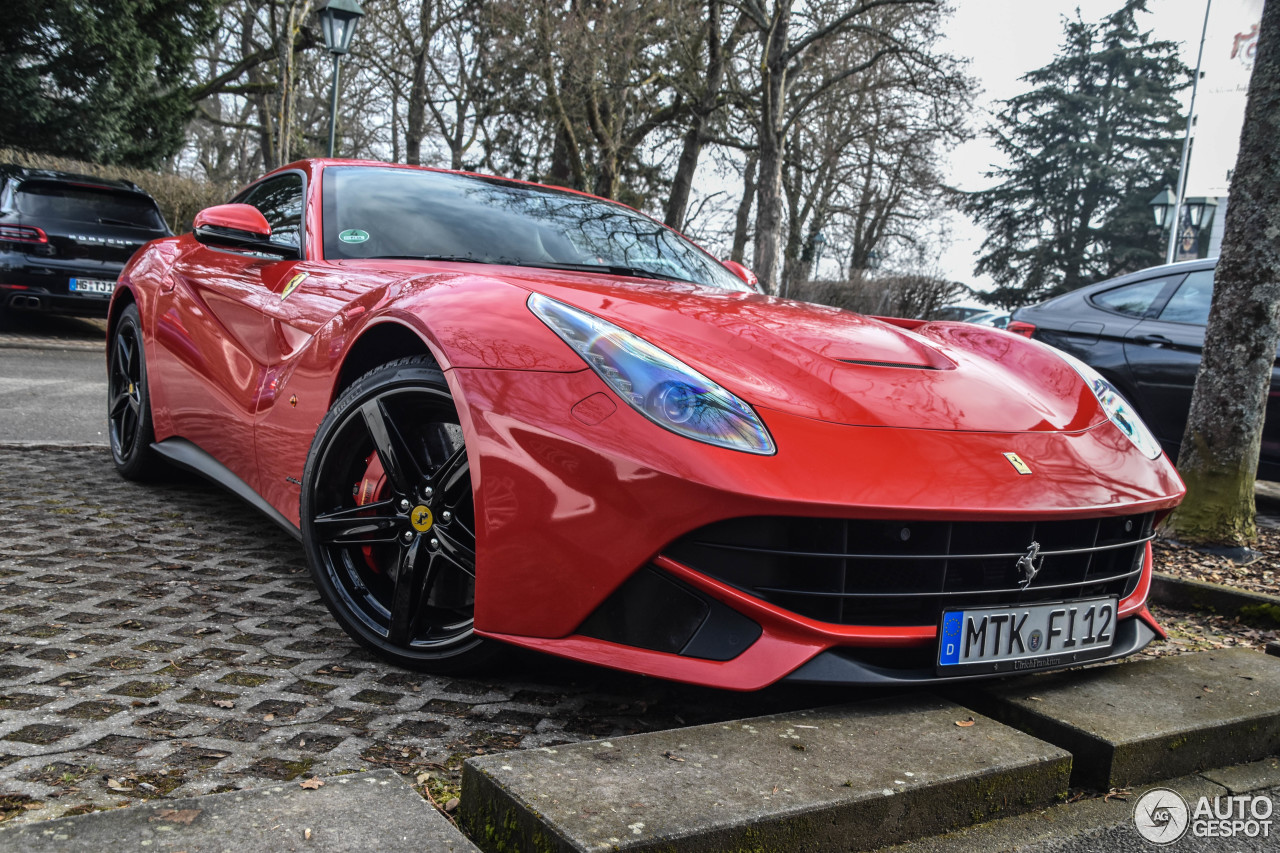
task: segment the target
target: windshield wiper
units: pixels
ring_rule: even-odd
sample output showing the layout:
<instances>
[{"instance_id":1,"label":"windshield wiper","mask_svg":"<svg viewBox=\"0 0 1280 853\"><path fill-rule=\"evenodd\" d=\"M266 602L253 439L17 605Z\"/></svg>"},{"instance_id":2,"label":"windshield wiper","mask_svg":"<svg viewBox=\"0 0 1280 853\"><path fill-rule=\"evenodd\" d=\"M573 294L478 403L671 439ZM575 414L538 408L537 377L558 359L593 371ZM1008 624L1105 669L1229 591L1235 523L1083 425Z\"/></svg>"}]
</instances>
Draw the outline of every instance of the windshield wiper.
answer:
<instances>
[{"instance_id":1,"label":"windshield wiper","mask_svg":"<svg viewBox=\"0 0 1280 853\"><path fill-rule=\"evenodd\" d=\"M571 271L594 272L602 272L619 276L640 277L661 280L666 280L698 284L703 283L694 280L638 267L621 265L549 262L521 262L517 265L524 266Z\"/></svg>"},{"instance_id":2,"label":"windshield wiper","mask_svg":"<svg viewBox=\"0 0 1280 853\"><path fill-rule=\"evenodd\" d=\"M96 220L100 224L109 224L125 226L138 228L141 227L146 227L140 225L135 221L124 220L104 217L101 217Z\"/></svg>"},{"instance_id":3,"label":"windshield wiper","mask_svg":"<svg viewBox=\"0 0 1280 853\"><path fill-rule=\"evenodd\" d=\"M459 262L483 264L493 263L492 262L481 258L467 256L449 255L405 254L403 255L382 255L374 256L368 259L397 259L450 262Z\"/></svg>"}]
</instances>

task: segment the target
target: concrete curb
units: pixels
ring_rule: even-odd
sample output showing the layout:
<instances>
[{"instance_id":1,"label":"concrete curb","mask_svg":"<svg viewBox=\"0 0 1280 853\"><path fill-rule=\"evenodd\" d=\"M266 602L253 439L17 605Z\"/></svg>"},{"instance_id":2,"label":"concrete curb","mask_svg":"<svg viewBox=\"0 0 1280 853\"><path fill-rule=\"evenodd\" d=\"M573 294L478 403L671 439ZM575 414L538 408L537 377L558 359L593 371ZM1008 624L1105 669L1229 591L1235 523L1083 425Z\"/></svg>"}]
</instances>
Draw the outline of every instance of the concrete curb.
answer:
<instances>
[{"instance_id":1,"label":"concrete curb","mask_svg":"<svg viewBox=\"0 0 1280 853\"><path fill-rule=\"evenodd\" d=\"M1009 853L1050 848L1054 850L1154 850L1160 849L1140 839L1133 824L1134 803L1144 791L1154 787L1165 787L1175 791L1191 804L1203 796L1209 797L1247 794L1280 788L1280 760L1270 758L1259 762L1223 768L1152 784L1115 797L1097 798L1062 804L1038 811L981 824L944 835L935 836L883 849L878 853ZM1131 840L1125 848L1108 841ZM1101 839L1105 833L1119 838ZM1168 849L1178 850L1182 845L1174 845Z\"/></svg>"},{"instance_id":2,"label":"concrete curb","mask_svg":"<svg viewBox=\"0 0 1280 853\"><path fill-rule=\"evenodd\" d=\"M1198 772L1206 768L1254 760L1280 752L1280 662L1256 651L1237 649L1135 661L993 683L972 695L972 705L1003 723L1068 750L1074 757L1072 784L1105 791Z\"/></svg>"},{"instance_id":3,"label":"concrete curb","mask_svg":"<svg viewBox=\"0 0 1280 853\"><path fill-rule=\"evenodd\" d=\"M385 853L428 851L432 853L475 853L475 847L391 769L327 778L316 789L304 789L297 783L176 800L156 800L140 805L35 823L0 828L0 849L37 853L100 853L104 851L135 849L220 853L273 853L291 851L318 853L373 849Z\"/></svg>"},{"instance_id":4,"label":"concrete curb","mask_svg":"<svg viewBox=\"0 0 1280 853\"><path fill-rule=\"evenodd\" d=\"M861 850L1041 807L1064 798L1071 760L1066 752L936 697L918 696L798 712L565 746L473 758L465 763L459 821L486 851L677 851L773 850L838 851Z\"/></svg>"},{"instance_id":5,"label":"concrete curb","mask_svg":"<svg viewBox=\"0 0 1280 853\"><path fill-rule=\"evenodd\" d=\"M23 349L36 350L49 349L95 351L105 352L105 341L88 341L72 339L54 339L16 338L10 337L0 337L0 349Z\"/></svg>"},{"instance_id":6,"label":"concrete curb","mask_svg":"<svg viewBox=\"0 0 1280 853\"><path fill-rule=\"evenodd\" d=\"M1255 627L1270 628L1280 627L1280 597L1238 589L1217 584L1154 573L1149 600L1157 604L1180 610L1207 611L1236 618Z\"/></svg>"}]
</instances>

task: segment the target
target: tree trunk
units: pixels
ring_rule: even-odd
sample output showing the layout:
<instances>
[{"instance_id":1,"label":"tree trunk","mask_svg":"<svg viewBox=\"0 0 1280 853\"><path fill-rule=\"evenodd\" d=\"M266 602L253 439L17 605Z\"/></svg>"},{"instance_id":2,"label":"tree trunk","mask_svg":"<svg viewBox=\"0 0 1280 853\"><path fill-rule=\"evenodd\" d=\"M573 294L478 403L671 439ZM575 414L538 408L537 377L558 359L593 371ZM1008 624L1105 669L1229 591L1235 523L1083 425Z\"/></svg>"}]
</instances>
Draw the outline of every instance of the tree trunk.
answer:
<instances>
[{"instance_id":1,"label":"tree trunk","mask_svg":"<svg viewBox=\"0 0 1280 853\"><path fill-rule=\"evenodd\" d=\"M791 12L789 3L780 2L775 10L772 29L765 44L763 92L758 143L760 148L757 212L754 247L754 271L766 293L777 294L779 282L779 252L782 222L782 179L784 132L784 114L787 85L786 55Z\"/></svg>"},{"instance_id":2,"label":"tree trunk","mask_svg":"<svg viewBox=\"0 0 1280 853\"><path fill-rule=\"evenodd\" d=\"M736 215L734 235L730 259L738 263L743 263L745 259L745 249L748 238L751 208L756 192L756 178L758 166L758 155L754 152L747 154L747 159L744 169L744 189Z\"/></svg>"},{"instance_id":3,"label":"tree trunk","mask_svg":"<svg viewBox=\"0 0 1280 853\"><path fill-rule=\"evenodd\" d=\"M723 82L724 64L724 53L720 40L721 0L709 0L707 27L708 65L704 89L694 110L691 127L686 133L664 216L664 223L676 230L683 230L694 177L705 139L705 129L709 118L718 107L719 97Z\"/></svg>"},{"instance_id":4,"label":"tree trunk","mask_svg":"<svg viewBox=\"0 0 1280 853\"><path fill-rule=\"evenodd\" d=\"M1265 408L1280 330L1277 320L1280 294L1280 154L1275 140L1280 139L1280 1L1268 0L1264 8L1237 161L1230 187L1227 217L1202 359L1181 448L1179 468L1189 493L1171 521L1178 537L1187 541L1242 546L1256 541L1254 487Z\"/></svg>"},{"instance_id":5,"label":"tree trunk","mask_svg":"<svg viewBox=\"0 0 1280 853\"><path fill-rule=\"evenodd\" d=\"M671 187L664 216L665 224L678 231L683 229L694 176L704 141L703 134L706 118L699 114L695 114L692 125L685 135L683 146Z\"/></svg>"},{"instance_id":6,"label":"tree trunk","mask_svg":"<svg viewBox=\"0 0 1280 853\"><path fill-rule=\"evenodd\" d=\"M430 17L432 0L422 0L419 12L419 26L418 30L421 41L419 48L413 55L413 62L411 74L411 86L408 98L405 139L406 163L413 165L421 165L421 144L425 133L427 88L426 83L427 49L429 49Z\"/></svg>"}]
</instances>

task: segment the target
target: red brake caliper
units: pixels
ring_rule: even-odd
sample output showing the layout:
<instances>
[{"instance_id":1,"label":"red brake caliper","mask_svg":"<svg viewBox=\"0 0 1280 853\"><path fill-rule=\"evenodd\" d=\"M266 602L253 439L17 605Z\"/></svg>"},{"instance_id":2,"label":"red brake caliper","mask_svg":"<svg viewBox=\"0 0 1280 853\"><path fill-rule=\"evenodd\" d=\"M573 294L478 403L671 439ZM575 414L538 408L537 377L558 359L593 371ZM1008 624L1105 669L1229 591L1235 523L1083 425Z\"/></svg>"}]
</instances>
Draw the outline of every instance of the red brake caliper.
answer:
<instances>
[{"instance_id":1,"label":"red brake caliper","mask_svg":"<svg viewBox=\"0 0 1280 853\"><path fill-rule=\"evenodd\" d=\"M354 495L357 506L365 506L384 498L388 488L385 471L378 455L374 452L366 460L366 470L363 477L354 487ZM372 546L363 546L361 550L365 560L370 569L376 573L381 572L374 558Z\"/></svg>"}]
</instances>

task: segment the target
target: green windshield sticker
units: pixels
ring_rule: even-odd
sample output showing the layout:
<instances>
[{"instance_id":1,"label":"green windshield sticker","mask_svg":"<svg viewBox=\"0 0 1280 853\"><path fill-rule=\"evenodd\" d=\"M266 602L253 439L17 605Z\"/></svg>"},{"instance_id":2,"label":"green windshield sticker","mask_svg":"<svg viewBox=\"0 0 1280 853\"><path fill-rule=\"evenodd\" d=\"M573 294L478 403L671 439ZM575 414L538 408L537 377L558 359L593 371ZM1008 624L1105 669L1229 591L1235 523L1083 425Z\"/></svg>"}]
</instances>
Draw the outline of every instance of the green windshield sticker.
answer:
<instances>
[{"instance_id":1,"label":"green windshield sticker","mask_svg":"<svg viewBox=\"0 0 1280 853\"><path fill-rule=\"evenodd\" d=\"M341 232L338 236L339 240L346 243L361 243L367 241L370 235L365 231L358 229L350 229Z\"/></svg>"}]
</instances>

